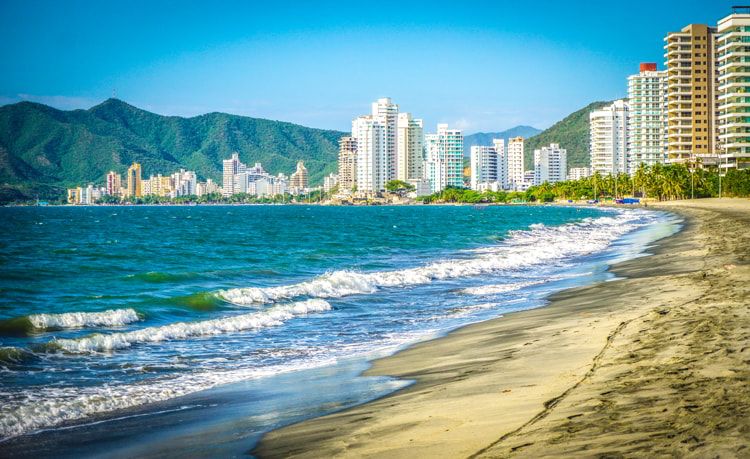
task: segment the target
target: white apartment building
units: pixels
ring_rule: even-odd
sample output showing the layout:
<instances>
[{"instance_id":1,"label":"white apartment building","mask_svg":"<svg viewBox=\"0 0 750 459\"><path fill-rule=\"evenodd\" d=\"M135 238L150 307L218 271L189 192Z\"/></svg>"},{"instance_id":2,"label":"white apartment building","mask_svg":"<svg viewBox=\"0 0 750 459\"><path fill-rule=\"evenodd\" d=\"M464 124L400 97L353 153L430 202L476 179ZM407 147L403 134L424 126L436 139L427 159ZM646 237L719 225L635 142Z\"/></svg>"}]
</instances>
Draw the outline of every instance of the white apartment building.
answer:
<instances>
[{"instance_id":1,"label":"white apartment building","mask_svg":"<svg viewBox=\"0 0 750 459\"><path fill-rule=\"evenodd\" d=\"M393 103L391 98L379 98L376 102L372 103L372 116L384 117L385 135L385 158L387 165L387 171L384 184L398 176L398 151L397 138L398 134L397 130L399 106Z\"/></svg>"},{"instance_id":2,"label":"white apartment building","mask_svg":"<svg viewBox=\"0 0 750 459\"><path fill-rule=\"evenodd\" d=\"M359 117L352 122L352 137L356 139L357 155L356 159L357 167L357 176L356 181L357 191L363 193L376 193L384 190L386 184L390 179L390 170L392 162L389 158L387 135L388 131L388 118L383 115L370 115Z\"/></svg>"},{"instance_id":3,"label":"white apartment building","mask_svg":"<svg viewBox=\"0 0 750 459\"><path fill-rule=\"evenodd\" d=\"M472 146L470 163L471 165L471 188L475 190L493 189L496 188L503 189L507 188L508 176L507 170L508 166L507 156L505 150L505 143L504 139L493 139L493 146ZM493 183L497 184L488 188L487 183Z\"/></svg>"},{"instance_id":4,"label":"white apartment building","mask_svg":"<svg viewBox=\"0 0 750 459\"><path fill-rule=\"evenodd\" d=\"M171 175L173 186L172 197L194 195L198 192L196 188L197 180L196 173L193 171L185 171L184 169L180 169L180 171Z\"/></svg>"},{"instance_id":5,"label":"white apartment building","mask_svg":"<svg viewBox=\"0 0 750 459\"><path fill-rule=\"evenodd\" d=\"M425 136L425 143L427 154L425 177L430 183L431 193L440 192L448 186L463 187L463 133L461 129L449 129L448 124L438 124L436 134L429 134Z\"/></svg>"},{"instance_id":6,"label":"white apartment building","mask_svg":"<svg viewBox=\"0 0 750 459\"><path fill-rule=\"evenodd\" d=\"M524 138L519 136L508 140L507 159L508 189L520 191L520 189L524 183Z\"/></svg>"},{"instance_id":7,"label":"white apartment building","mask_svg":"<svg viewBox=\"0 0 750 459\"><path fill-rule=\"evenodd\" d=\"M494 146L472 146L470 153L471 177L471 188L478 191L478 185L484 183L497 182L497 169L498 157Z\"/></svg>"},{"instance_id":8,"label":"white apartment building","mask_svg":"<svg viewBox=\"0 0 750 459\"><path fill-rule=\"evenodd\" d=\"M611 105L590 113L590 130L591 174L598 173L602 175L614 175L628 172L627 154L629 106L624 100L617 100Z\"/></svg>"},{"instance_id":9,"label":"white apartment building","mask_svg":"<svg viewBox=\"0 0 750 459\"><path fill-rule=\"evenodd\" d=\"M578 168L572 168L568 171L567 178L568 181L576 181L586 177L591 177L591 169L587 167L580 167Z\"/></svg>"},{"instance_id":10,"label":"white apartment building","mask_svg":"<svg viewBox=\"0 0 750 459\"><path fill-rule=\"evenodd\" d=\"M567 151L559 146L559 144L551 143L549 147L543 147L534 151L534 178L533 183L537 186L545 182L552 184L566 180L567 168Z\"/></svg>"},{"instance_id":11,"label":"white apartment building","mask_svg":"<svg viewBox=\"0 0 750 459\"><path fill-rule=\"evenodd\" d=\"M656 63L641 63L639 73L628 77L628 104L630 108L628 135L627 161L629 166L628 173L632 176L642 162L650 167L658 163L663 163L666 155L667 127L666 111L667 71L656 71Z\"/></svg>"},{"instance_id":12,"label":"white apartment building","mask_svg":"<svg viewBox=\"0 0 750 459\"><path fill-rule=\"evenodd\" d=\"M222 195L226 197L230 196L235 193L234 188L234 183L237 183L233 176L246 172L246 166L239 159L237 153L233 153L231 159L223 160L223 172Z\"/></svg>"},{"instance_id":13,"label":"white apartment building","mask_svg":"<svg viewBox=\"0 0 750 459\"><path fill-rule=\"evenodd\" d=\"M396 160L398 172L395 178L405 182L422 178L423 174L424 127L422 119L413 119L411 113L398 113L397 130L397 160Z\"/></svg>"},{"instance_id":14,"label":"white apartment building","mask_svg":"<svg viewBox=\"0 0 750 459\"><path fill-rule=\"evenodd\" d=\"M734 13L718 21L718 35L716 35L716 48L719 74L717 87L718 91L719 164L720 170L737 169L750 169L750 97L746 97L750 91L750 40L750 8L735 7Z\"/></svg>"}]
</instances>

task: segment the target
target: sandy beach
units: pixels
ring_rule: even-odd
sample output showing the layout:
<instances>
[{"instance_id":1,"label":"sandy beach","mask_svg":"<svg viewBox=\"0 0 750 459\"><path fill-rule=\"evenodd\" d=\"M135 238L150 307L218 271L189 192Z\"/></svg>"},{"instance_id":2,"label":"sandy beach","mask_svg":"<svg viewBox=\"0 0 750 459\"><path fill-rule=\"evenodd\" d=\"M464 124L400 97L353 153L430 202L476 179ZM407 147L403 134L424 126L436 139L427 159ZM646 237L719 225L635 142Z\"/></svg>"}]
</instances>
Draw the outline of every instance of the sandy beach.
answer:
<instances>
[{"instance_id":1,"label":"sandy beach","mask_svg":"<svg viewBox=\"0 0 750 459\"><path fill-rule=\"evenodd\" d=\"M548 306L465 327L436 340L417 344L395 355L376 361L366 374L392 376L416 381L411 386L381 399L337 413L291 425L267 434L251 453L259 457L545 457L576 456L639 457L750 457L750 251L750 200L708 199L655 204L651 207L676 211L685 217L684 230L657 243L648 256L619 264L611 268L619 279L552 295Z\"/></svg>"}]
</instances>

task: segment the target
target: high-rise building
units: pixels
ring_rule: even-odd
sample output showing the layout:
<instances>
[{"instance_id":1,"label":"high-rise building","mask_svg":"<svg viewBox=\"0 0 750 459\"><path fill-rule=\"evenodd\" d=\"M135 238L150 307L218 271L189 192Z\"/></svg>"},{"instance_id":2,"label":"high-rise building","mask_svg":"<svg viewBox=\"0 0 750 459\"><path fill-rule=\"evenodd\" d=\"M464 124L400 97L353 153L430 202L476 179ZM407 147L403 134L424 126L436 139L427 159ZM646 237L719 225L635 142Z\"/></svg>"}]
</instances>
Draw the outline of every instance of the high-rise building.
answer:
<instances>
[{"instance_id":1,"label":"high-rise building","mask_svg":"<svg viewBox=\"0 0 750 459\"><path fill-rule=\"evenodd\" d=\"M720 154L719 163L720 170L750 168L750 96L750 49L750 7L735 7L734 12L718 22L718 33L716 37L716 54L718 62L718 112L719 146L716 152Z\"/></svg>"},{"instance_id":2,"label":"high-rise building","mask_svg":"<svg viewBox=\"0 0 750 459\"><path fill-rule=\"evenodd\" d=\"M397 130L399 106L393 103L391 98L379 98L376 102L372 103L372 116L384 116L385 124L385 156L387 172L385 179L386 183L398 176L398 153L397 138L398 134Z\"/></svg>"},{"instance_id":3,"label":"high-rise building","mask_svg":"<svg viewBox=\"0 0 750 459\"><path fill-rule=\"evenodd\" d=\"M340 189L350 191L357 185L357 140L353 137L342 137L339 141L339 169Z\"/></svg>"},{"instance_id":4,"label":"high-rise building","mask_svg":"<svg viewBox=\"0 0 750 459\"><path fill-rule=\"evenodd\" d=\"M524 138L519 136L508 140L507 163L508 185L509 189L518 190L524 182Z\"/></svg>"},{"instance_id":5,"label":"high-rise building","mask_svg":"<svg viewBox=\"0 0 750 459\"><path fill-rule=\"evenodd\" d=\"M396 178L402 181L406 181L419 179L423 177L423 160L424 138L423 119L413 119L411 113L398 113L397 130L397 158L398 172Z\"/></svg>"},{"instance_id":6,"label":"high-rise building","mask_svg":"<svg viewBox=\"0 0 750 459\"><path fill-rule=\"evenodd\" d=\"M233 176L246 172L246 166L239 159L237 153L233 153L231 159L223 160L223 172L222 195L226 197L230 196L235 193L234 186L235 180Z\"/></svg>"},{"instance_id":7,"label":"high-rise building","mask_svg":"<svg viewBox=\"0 0 750 459\"><path fill-rule=\"evenodd\" d=\"M508 165L504 139L493 139L493 146L471 146L471 153L470 161L471 169L471 188L475 190L486 189L492 189L497 190L507 188L508 177L507 173Z\"/></svg>"},{"instance_id":8,"label":"high-rise building","mask_svg":"<svg viewBox=\"0 0 750 459\"><path fill-rule=\"evenodd\" d=\"M127 176L127 195L133 197L142 197L141 182L141 165L138 163L133 163L131 167L128 169Z\"/></svg>"},{"instance_id":9,"label":"high-rise building","mask_svg":"<svg viewBox=\"0 0 750 459\"><path fill-rule=\"evenodd\" d=\"M590 113L590 150L591 174L598 173L602 175L615 175L628 172L627 154L629 114L629 105L623 100L617 100L611 105Z\"/></svg>"},{"instance_id":10,"label":"high-rise building","mask_svg":"<svg viewBox=\"0 0 750 459\"><path fill-rule=\"evenodd\" d=\"M715 67L714 44L717 29L701 24L690 24L678 32L671 32L665 37L664 54L667 73L667 163L683 163L700 157L705 163L715 159L715 81Z\"/></svg>"},{"instance_id":11,"label":"high-rise building","mask_svg":"<svg viewBox=\"0 0 750 459\"><path fill-rule=\"evenodd\" d=\"M117 196L120 194L121 186L121 178L120 174L113 171L110 171L107 176L107 184L106 188L107 194L113 196Z\"/></svg>"},{"instance_id":12,"label":"high-rise building","mask_svg":"<svg viewBox=\"0 0 750 459\"><path fill-rule=\"evenodd\" d=\"M641 63L639 73L628 77L628 104L630 108L628 131L628 146L627 151L629 168L628 173L632 176L641 163L651 166L657 163L663 163L666 152L666 117L665 108L667 84L667 71L657 71L656 63Z\"/></svg>"},{"instance_id":13,"label":"high-rise building","mask_svg":"<svg viewBox=\"0 0 750 459\"><path fill-rule=\"evenodd\" d=\"M177 196L184 196L195 195L197 192L196 188L197 180L196 173L193 171L185 171L184 169L180 169L180 171L171 175L172 183L174 184L174 188L170 195Z\"/></svg>"},{"instance_id":14,"label":"high-rise building","mask_svg":"<svg viewBox=\"0 0 750 459\"><path fill-rule=\"evenodd\" d=\"M356 139L357 154L356 159L357 175L356 184L358 193L376 193L384 190L390 176L390 163L388 159L387 140L387 127L388 121L386 116L374 115L360 116L352 122L352 137Z\"/></svg>"},{"instance_id":15,"label":"high-rise building","mask_svg":"<svg viewBox=\"0 0 750 459\"><path fill-rule=\"evenodd\" d=\"M538 186L545 182L552 184L566 180L567 170L567 153L565 149L561 148L559 144L551 143L549 147L543 147L534 151L534 185Z\"/></svg>"},{"instance_id":16,"label":"high-rise building","mask_svg":"<svg viewBox=\"0 0 750 459\"><path fill-rule=\"evenodd\" d=\"M431 193L439 192L449 186L458 187L463 187L463 133L461 129L449 129L447 124L438 124L436 134L429 134L425 136L425 143L427 154L425 177L430 183Z\"/></svg>"},{"instance_id":17,"label":"high-rise building","mask_svg":"<svg viewBox=\"0 0 750 459\"><path fill-rule=\"evenodd\" d=\"M498 165L498 156L494 146L472 146L470 152L471 178L471 187L474 191L479 189L479 184L494 182L498 181L497 175Z\"/></svg>"},{"instance_id":18,"label":"high-rise building","mask_svg":"<svg viewBox=\"0 0 750 459\"><path fill-rule=\"evenodd\" d=\"M308 172L303 163L303 161L298 161L297 164L296 170L291 176L290 182L290 186L299 190L308 189Z\"/></svg>"}]
</instances>

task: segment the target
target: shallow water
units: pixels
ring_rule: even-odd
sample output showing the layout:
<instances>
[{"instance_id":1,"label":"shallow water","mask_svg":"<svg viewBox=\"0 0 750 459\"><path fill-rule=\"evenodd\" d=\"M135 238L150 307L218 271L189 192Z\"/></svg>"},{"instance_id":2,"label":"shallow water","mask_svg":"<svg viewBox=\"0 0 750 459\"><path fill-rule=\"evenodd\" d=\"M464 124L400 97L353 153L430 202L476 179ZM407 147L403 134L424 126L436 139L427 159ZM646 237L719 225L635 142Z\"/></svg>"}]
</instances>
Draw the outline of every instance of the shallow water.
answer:
<instances>
[{"instance_id":1,"label":"shallow water","mask_svg":"<svg viewBox=\"0 0 750 459\"><path fill-rule=\"evenodd\" d=\"M342 208L303 206L197 206L163 207L0 208L0 250L0 435L19 445L17 437L46 439L54 449L81 429L108 431L114 422L156 435L154 425L168 425L172 436L184 435L167 419L196 417L205 430L206 409L231 425L245 419L237 448L244 448L266 429L378 396L405 384L387 379L354 378L368 357L387 354L409 343L467 324L542 305L547 293L608 279L607 264L639 255L651 241L676 231L676 224L659 212L565 207L498 206L481 209L452 206ZM112 438L125 455L135 447L126 439ZM220 396L239 387L244 395L242 401ZM317 387L314 393L300 394L306 387ZM95 444L84 452L97 453Z\"/></svg>"}]
</instances>

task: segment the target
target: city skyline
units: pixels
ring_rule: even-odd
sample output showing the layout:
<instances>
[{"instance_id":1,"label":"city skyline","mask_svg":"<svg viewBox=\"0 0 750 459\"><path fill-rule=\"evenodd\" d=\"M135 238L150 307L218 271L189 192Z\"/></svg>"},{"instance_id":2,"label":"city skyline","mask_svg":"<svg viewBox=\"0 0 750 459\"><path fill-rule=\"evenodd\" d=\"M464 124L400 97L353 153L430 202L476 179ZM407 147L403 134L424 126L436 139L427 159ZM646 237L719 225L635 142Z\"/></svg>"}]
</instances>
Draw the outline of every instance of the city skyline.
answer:
<instances>
[{"instance_id":1,"label":"city skyline","mask_svg":"<svg viewBox=\"0 0 750 459\"><path fill-rule=\"evenodd\" d=\"M114 95L129 103L163 115L194 116L215 111L291 122L307 126L348 131L352 113L364 113L370 100L389 96L424 119L426 127L446 123L470 133L499 131L523 124L543 129L590 102L626 97L621 81L641 62L657 62L662 69L661 47L663 36L687 23L713 23L731 11L731 5L696 2L648 4L648 15L637 5L627 9L609 5L537 3L533 6L469 4L456 8L383 5L375 10L331 4L297 5L290 11L282 5L225 4L221 9L188 4L147 6L137 3L125 8L88 3L61 6L50 2L2 5L0 36L11 45L0 51L0 105L30 100L65 109L88 108ZM606 32L607 40L596 39Z\"/></svg>"}]
</instances>

